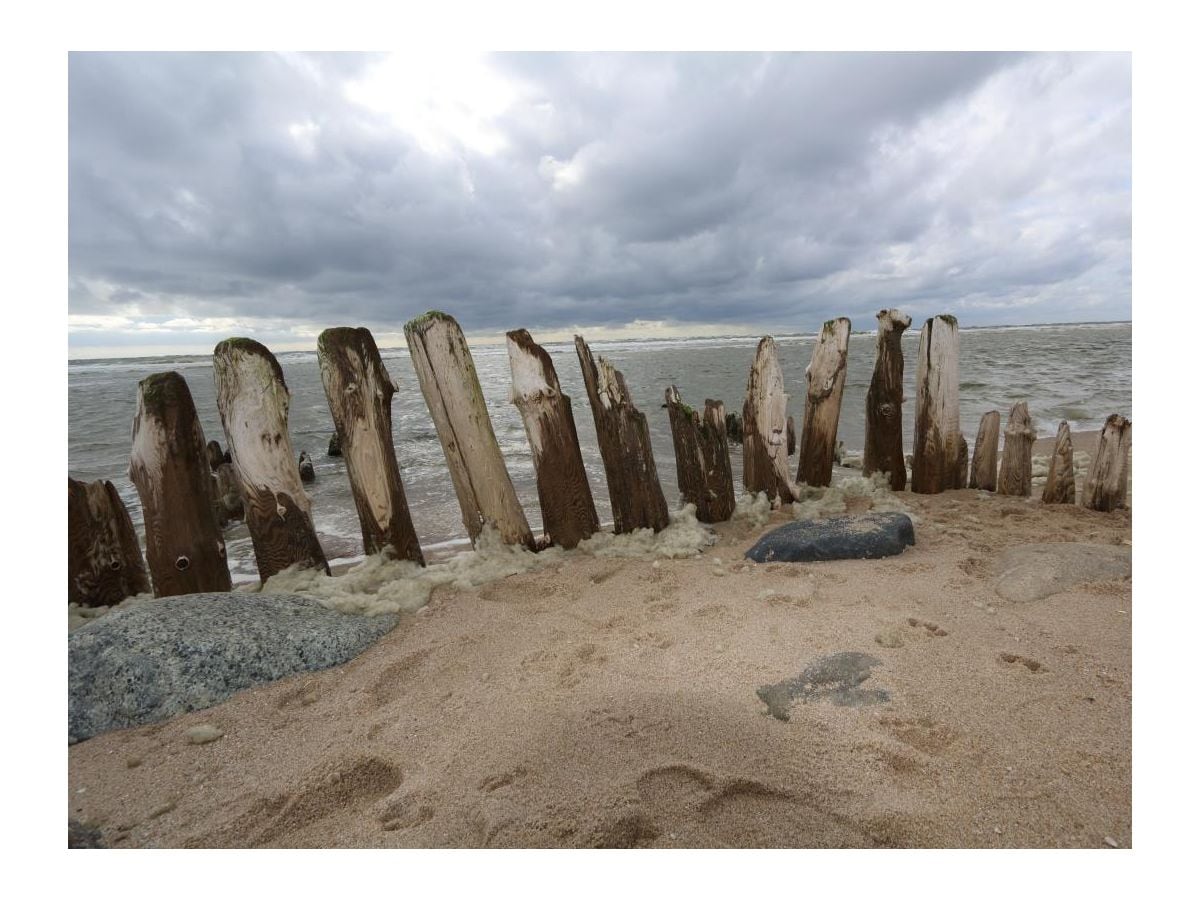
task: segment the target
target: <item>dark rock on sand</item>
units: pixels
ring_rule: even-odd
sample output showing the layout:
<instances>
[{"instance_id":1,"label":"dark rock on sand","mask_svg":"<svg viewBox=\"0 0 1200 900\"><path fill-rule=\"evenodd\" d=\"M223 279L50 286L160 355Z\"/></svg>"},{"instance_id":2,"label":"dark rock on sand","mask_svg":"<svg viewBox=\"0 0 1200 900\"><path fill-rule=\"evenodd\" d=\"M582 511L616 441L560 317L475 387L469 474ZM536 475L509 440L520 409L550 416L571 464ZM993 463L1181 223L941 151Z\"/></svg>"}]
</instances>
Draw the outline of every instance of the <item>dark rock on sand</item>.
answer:
<instances>
[{"instance_id":1,"label":"dark rock on sand","mask_svg":"<svg viewBox=\"0 0 1200 900\"><path fill-rule=\"evenodd\" d=\"M898 554L916 542L911 518L902 513L866 513L790 523L768 532L744 555L755 562L806 562L845 559L874 559Z\"/></svg>"},{"instance_id":2,"label":"dark rock on sand","mask_svg":"<svg viewBox=\"0 0 1200 900\"><path fill-rule=\"evenodd\" d=\"M172 597L116 611L68 634L68 741L72 744L112 729L143 725L216 704L240 690L298 673L339 665L354 657L394 626L397 616L368 617L338 613L305 596L242 593L206 593Z\"/></svg>"},{"instance_id":3,"label":"dark rock on sand","mask_svg":"<svg viewBox=\"0 0 1200 900\"><path fill-rule=\"evenodd\" d=\"M757 695L768 707L769 714L782 721L789 720L792 703L798 699L804 702L827 702L840 706L860 706L886 702L891 698L886 691L879 689L864 689L858 686L871 677L871 669L881 663L878 659L863 653L850 651L819 658L811 664L798 676L770 685L764 685L757 690Z\"/></svg>"},{"instance_id":4,"label":"dark rock on sand","mask_svg":"<svg viewBox=\"0 0 1200 900\"><path fill-rule=\"evenodd\" d=\"M1018 602L1037 600L1068 589L1082 582L1106 580L1131 576L1131 546L1069 542L1022 545L1006 549L1000 557L995 584L996 592L1005 599Z\"/></svg>"}]
</instances>

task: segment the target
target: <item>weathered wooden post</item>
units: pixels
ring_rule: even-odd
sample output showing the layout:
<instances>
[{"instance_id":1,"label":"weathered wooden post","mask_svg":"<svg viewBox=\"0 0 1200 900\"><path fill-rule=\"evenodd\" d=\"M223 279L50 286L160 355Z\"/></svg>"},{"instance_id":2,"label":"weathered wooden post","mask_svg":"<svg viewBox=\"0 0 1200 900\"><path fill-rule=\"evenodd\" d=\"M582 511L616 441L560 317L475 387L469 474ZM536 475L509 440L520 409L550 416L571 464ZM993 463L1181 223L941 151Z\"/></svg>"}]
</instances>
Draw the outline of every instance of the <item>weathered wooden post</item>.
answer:
<instances>
[{"instance_id":1,"label":"weathered wooden post","mask_svg":"<svg viewBox=\"0 0 1200 900\"><path fill-rule=\"evenodd\" d=\"M733 479L724 422L724 407L720 401L706 400L703 417L691 407L684 404L676 387L672 385L664 393L671 425L677 467L677 483L684 502L695 504L697 520L708 523L724 522L732 516L735 506Z\"/></svg>"},{"instance_id":2,"label":"weathered wooden post","mask_svg":"<svg viewBox=\"0 0 1200 900\"><path fill-rule=\"evenodd\" d=\"M322 380L335 428L331 444L336 440L340 454L344 457L361 529L365 554L374 555L390 547L396 557L424 565L424 559L410 514L395 451L391 408L396 386L386 370L371 332L365 328L339 327L324 330L318 337L317 351Z\"/></svg>"},{"instance_id":3,"label":"weathered wooden post","mask_svg":"<svg viewBox=\"0 0 1200 900\"><path fill-rule=\"evenodd\" d=\"M623 375L603 357L594 359L589 347L581 336L575 335L575 344L593 416L599 446L604 463L614 521L614 532L620 534L647 527L659 532L669 524L669 512L657 473L646 417L634 404Z\"/></svg>"},{"instance_id":4,"label":"weathered wooden post","mask_svg":"<svg viewBox=\"0 0 1200 900\"><path fill-rule=\"evenodd\" d=\"M111 481L81 482L68 478L68 602L90 607L115 605L127 597L149 592L150 586L136 535L128 512Z\"/></svg>"},{"instance_id":5,"label":"weathered wooden post","mask_svg":"<svg viewBox=\"0 0 1200 900\"><path fill-rule=\"evenodd\" d=\"M214 482L209 453L188 385L178 372L153 374L139 382L137 406L133 424L129 475L140 497L146 537L146 556L156 597L231 590L232 586L220 524L214 516Z\"/></svg>"},{"instance_id":6,"label":"weathered wooden post","mask_svg":"<svg viewBox=\"0 0 1200 900\"><path fill-rule=\"evenodd\" d=\"M743 425L741 416L735 412L728 412L725 417L725 427L728 440L734 443L742 444L743 440ZM789 446L793 449L789 450L789 456L794 448L794 440L789 440Z\"/></svg>"},{"instance_id":7,"label":"weathered wooden post","mask_svg":"<svg viewBox=\"0 0 1200 900\"><path fill-rule=\"evenodd\" d=\"M244 503L238 478L231 462L223 462L214 473L214 483L215 497L223 508L225 522L232 519L239 520L244 518Z\"/></svg>"},{"instance_id":8,"label":"weathered wooden post","mask_svg":"<svg viewBox=\"0 0 1200 900\"><path fill-rule=\"evenodd\" d=\"M1069 424L1066 420L1060 422L1046 480L1042 494L1042 502L1050 504L1074 504L1076 499L1076 490L1073 463L1073 450Z\"/></svg>"},{"instance_id":9,"label":"weathered wooden post","mask_svg":"<svg viewBox=\"0 0 1200 900\"><path fill-rule=\"evenodd\" d=\"M488 522L495 527L504 542L535 548L533 536L500 452L470 352L459 325L450 315L437 311L430 311L406 323L404 330L417 378L441 442L466 529L474 544Z\"/></svg>"},{"instance_id":10,"label":"weathered wooden post","mask_svg":"<svg viewBox=\"0 0 1200 900\"><path fill-rule=\"evenodd\" d=\"M1005 432L1005 437L997 490L998 494L1013 496L1030 496L1032 491L1032 446L1036 438L1036 432L1033 428L1026 403L1022 401L1012 406Z\"/></svg>"},{"instance_id":11,"label":"weathered wooden post","mask_svg":"<svg viewBox=\"0 0 1200 900\"><path fill-rule=\"evenodd\" d=\"M778 361L776 346L771 336L760 339L748 378L746 398L743 409L743 482L745 490L750 493L765 492L770 500L791 503L797 494L789 476L786 431L787 395L784 390L782 371Z\"/></svg>"},{"instance_id":12,"label":"weathered wooden post","mask_svg":"<svg viewBox=\"0 0 1200 900\"><path fill-rule=\"evenodd\" d=\"M789 415L787 418L787 423L786 427L787 433L787 452L789 457L795 454L797 445L795 425L793 416Z\"/></svg>"},{"instance_id":13,"label":"weathered wooden post","mask_svg":"<svg viewBox=\"0 0 1200 900\"><path fill-rule=\"evenodd\" d=\"M536 476L544 531L552 543L570 549L599 530L599 522L581 453L570 398L562 393L554 365L548 353L532 339L527 330L517 329L506 333L512 380L512 401L520 413L531 449Z\"/></svg>"},{"instance_id":14,"label":"weathered wooden post","mask_svg":"<svg viewBox=\"0 0 1200 900\"><path fill-rule=\"evenodd\" d=\"M904 363L901 342L902 333L911 325L911 318L895 309L887 309L878 311L877 357L866 399L866 423L863 459L863 473L866 478L878 471L888 473L890 486L893 491L902 491L907 483L907 474L904 460L902 423L903 385L903 371Z\"/></svg>"},{"instance_id":15,"label":"weathered wooden post","mask_svg":"<svg viewBox=\"0 0 1200 900\"><path fill-rule=\"evenodd\" d=\"M848 343L851 326L849 318L840 317L825 322L806 371L806 394L803 423L800 435L799 462L796 481L812 486L827 486L831 483L834 453L847 365Z\"/></svg>"},{"instance_id":16,"label":"weathered wooden post","mask_svg":"<svg viewBox=\"0 0 1200 900\"><path fill-rule=\"evenodd\" d=\"M260 579L264 580L292 565L329 571L325 556L313 529L310 501L300 481L295 456L287 426L290 397L279 363L265 346L249 338L230 338L218 344L213 353L218 408L245 506L245 518L252 540Z\"/></svg>"},{"instance_id":17,"label":"weathered wooden post","mask_svg":"<svg viewBox=\"0 0 1200 900\"><path fill-rule=\"evenodd\" d=\"M957 457L956 472L953 485L953 489L962 489L967 487L969 479L969 457L970 453L969 448L965 439L960 432L958 438L958 452Z\"/></svg>"},{"instance_id":18,"label":"weathered wooden post","mask_svg":"<svg viewBox=\"0 0 1200 900\"><path fill-rule=\"evenodd\" d=\"M1124 507L1127 499L1128 471L1132 438L1132 422L1116 413L1108 417L1101 432L1096 455L1092 460L1084 483L1082 504L1086 508L1105 512Z\"/></svg>"},{"instance_id":19,"label":"weathered wooden post","mask_svg":"<svg viewBox=\"0 0 1200 900\"><path fill-rule=\"evenodd\" d=\"M925 321L920 337L916 377L915 425L911 491L919 493L936 493L955 487L959 474L960 436L958 391L959 387L958 356L959 341L957 321L952 315L940 315Z\"/></svg>"},{"instance_id":20,"label":"weathered wooden post","mask_svg":"<svg viewBox=\"0 0 1200 900\"><path fill-rule=\"evenodd\" d=\"M989 491L996 491L999 438L1001 416L999 412L994 410L984 414L981 418L974 447L969 483L969 487Z\"/></svg>"}]
</instances>

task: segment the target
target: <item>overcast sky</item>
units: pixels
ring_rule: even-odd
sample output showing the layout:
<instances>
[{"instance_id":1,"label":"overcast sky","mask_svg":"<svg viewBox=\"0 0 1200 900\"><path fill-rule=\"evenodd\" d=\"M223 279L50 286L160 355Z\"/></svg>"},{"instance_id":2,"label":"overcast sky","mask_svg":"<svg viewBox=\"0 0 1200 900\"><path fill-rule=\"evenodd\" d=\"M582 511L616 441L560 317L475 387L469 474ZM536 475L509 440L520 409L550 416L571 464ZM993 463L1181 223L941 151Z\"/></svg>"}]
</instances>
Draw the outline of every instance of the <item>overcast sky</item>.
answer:
<instances>
[{"instance_id":1,"label":"overcast sky","mask_svg":"<svg viewBox=\"0 0 1200 900\"><path fill-rule=\"evenodd\" d=\"M209 351L221 337L253 335L275 349L314 348L316 333L329 325L367 325L384 344L401 343L403 321L431 307L446 310L478 339L523 326L545 341L581 330L589 336L802 332L835 315L850 315L856 330L874 329L874 311L893 305L919 318L952 312L966 325L1131 319L1131 67L1129 54L509 54L456 57L440 49L425 57L354 54L71 54L69 64L69 342L71 356Z\"/></svg>"}]
</instances>

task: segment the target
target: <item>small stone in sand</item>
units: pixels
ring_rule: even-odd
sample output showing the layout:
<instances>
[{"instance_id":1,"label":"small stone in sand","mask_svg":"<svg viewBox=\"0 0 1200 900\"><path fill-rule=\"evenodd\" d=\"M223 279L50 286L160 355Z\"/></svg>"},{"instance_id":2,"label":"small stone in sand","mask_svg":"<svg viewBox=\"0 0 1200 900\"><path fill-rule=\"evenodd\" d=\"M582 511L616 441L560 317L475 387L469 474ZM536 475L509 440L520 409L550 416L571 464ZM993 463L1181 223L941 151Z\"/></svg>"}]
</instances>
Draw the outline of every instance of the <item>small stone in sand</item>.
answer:
<instances>
[{"instance_id":1,"label":"small stone in sand","mask_svg":"<svg viewBox=\"0 0 1200 900\"><path fill-rule=\"evenodd\" d=\"M208 724L202 724L188 729L185 734L189 743L200 745L209 743L217 740L224 736L224 732L212 725Z\"/></svg>"},{"instance_id":2,"label":"small stone in sand","mask_svg":"<svg viewBox=\"0 0 1200 900\"><path fill-rule=\"evenodd\" d=\"M1118 844L1116 840L1110 836L1106 836L1104 839L1104 843L1111 848L1118 848Z\"/></svg>"}]
</instances>

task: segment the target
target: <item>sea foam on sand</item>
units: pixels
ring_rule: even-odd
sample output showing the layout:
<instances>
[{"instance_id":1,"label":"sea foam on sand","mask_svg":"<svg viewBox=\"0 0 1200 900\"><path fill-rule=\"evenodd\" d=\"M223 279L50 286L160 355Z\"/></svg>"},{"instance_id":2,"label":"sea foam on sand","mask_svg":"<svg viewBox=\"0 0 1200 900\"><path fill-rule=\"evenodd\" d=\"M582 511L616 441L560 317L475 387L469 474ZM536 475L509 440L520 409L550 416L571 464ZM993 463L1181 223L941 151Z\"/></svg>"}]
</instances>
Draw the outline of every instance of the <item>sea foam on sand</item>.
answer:
<instances>
[{"instance_id":1,"label":"sea foam on sand","mask_svg":"<svg viewBox=\"0 0 1200 900\"><path fill-rule=\"evenodd\" d=\"M647 528L620 535L600 531L569 552L554 546L535 554L521 545L505 544L493 527L486 526L473 550L462 552L442 562L423 567L409 561L390 558L385 553L373 556L332 578L318 570L287 568L268 579L258 590L264 593L296 593L310 596L326 606L343 612L370 615L416 611L427 603L434 588L444 585L467 589L519 573L561 564L576 555L629 558L683 558L696 556L717 540L715 533L696 519L694 504L688 504L672 514L669 526L658 534Z\"/></svg>"},{"instance_id":2,"label":"sea foam on sand","mask_svg":"<svg viewBox=\"0 0 1200 900\"><path fill-rule=\"evenodd\" d=\"M876 472L869 477L857 476L844 478L827 487L813 487L801 484L799 488L800 492L793 506L793 516L800 521L842 514L848 511L848 500L860 499L865 500L867 509L883 512L901 512L907 514L916 524L917 518L896 492L890 490L888 473Z\"/></svg>"}]
</instances>

